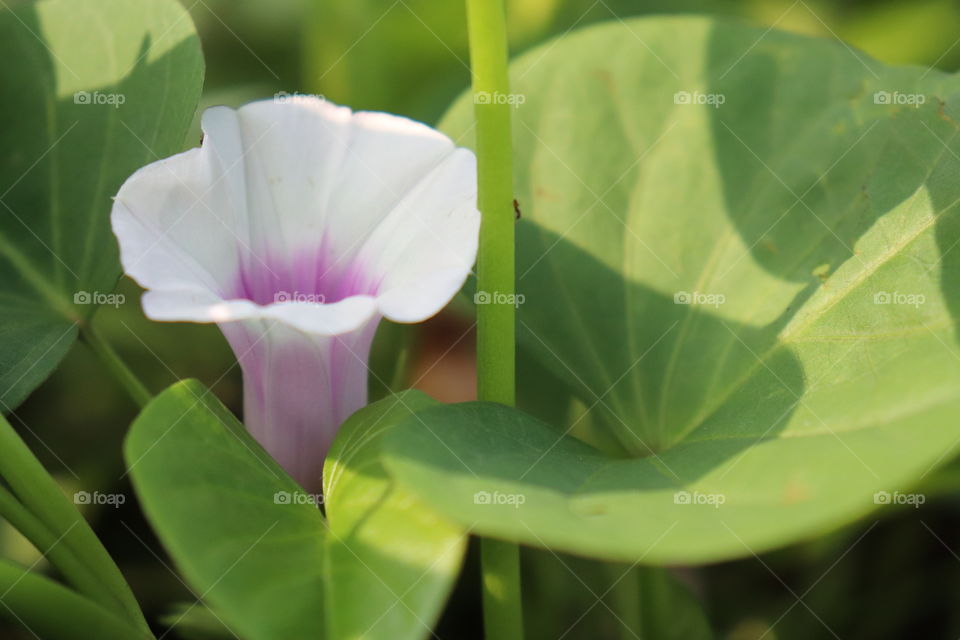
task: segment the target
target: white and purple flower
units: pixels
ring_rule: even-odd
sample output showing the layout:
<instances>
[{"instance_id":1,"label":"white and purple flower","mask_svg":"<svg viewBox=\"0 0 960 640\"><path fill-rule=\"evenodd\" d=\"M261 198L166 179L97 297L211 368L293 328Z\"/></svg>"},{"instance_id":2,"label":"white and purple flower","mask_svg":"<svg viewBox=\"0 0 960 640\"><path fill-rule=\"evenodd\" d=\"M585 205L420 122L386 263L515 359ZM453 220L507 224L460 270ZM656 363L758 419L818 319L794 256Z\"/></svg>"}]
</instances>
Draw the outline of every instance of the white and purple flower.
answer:
<instances>
[{"instance_id":1,"label":"white and purple flower","mask_svg":"<svg viewBox=\"0 0 960 640\"><path fill-rule=\"evenodd\" d=\"M408 119L381 113L357 113L310 96L253 103L236 110L218 106L204 112L202 146L141 168L124 183L115 200L111 218L126 273L147 289L142 301L145 314L154 320L218 323L242 366L244 382L244 421L250 433L309 491L320 487L323 459L340 423L367 402L367 359L380 318L406 323L422 321L440 311L461 288L476 258L480 215L476 207L475 157L439 132Z\"/></svg>"}]
</instances>

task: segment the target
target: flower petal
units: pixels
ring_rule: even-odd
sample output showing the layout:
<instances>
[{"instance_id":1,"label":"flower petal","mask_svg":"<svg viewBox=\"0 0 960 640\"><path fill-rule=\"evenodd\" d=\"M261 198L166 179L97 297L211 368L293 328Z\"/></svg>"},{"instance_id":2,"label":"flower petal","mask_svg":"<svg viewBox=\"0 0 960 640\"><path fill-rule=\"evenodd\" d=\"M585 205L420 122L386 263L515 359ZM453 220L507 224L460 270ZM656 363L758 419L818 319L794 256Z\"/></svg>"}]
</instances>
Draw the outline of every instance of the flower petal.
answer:
<instances>
[{"instance_id":1,"label":"flower petal","mask_svg":"<svg viewBox=\"0 0 960 640\"><path fill-rule=\"evenodd\" d=\"M222 306L224 301L248 298L266 310L278 292L328 290L334 293L330 303L352 295L374 295L382 313L395 321L416 322L437 313L461 287L475 258L479 217L476 207L475 161L472 152L455 148L451 140L422 124L388 114L352 112L315 98L298 97L249 104L237 110L217 106L206 111L202 121L205 137L202 147L150 165L131 176L118 193L112 218L127 273L155 294L144 301L147 315L158 320L204 321L239 314L246 318L257 312L245 304ZM369 314L365 305L363 317L330 320L324 311L278 312L277 320L296 319L299 327L358 326Z\"/></svg>"},{"instance_id":2,"label":"flower petal","mask_svg":"<svg viewBox=\"0 0 960 640\"><path fill-rule=\"evenodd\" d=\"M330 304L305 304L294 302L277 303L264 307L247 300L222 300L205 291L146 291L141 299L146 316L159 321L184 321L219 324L256 319L278 321L304 332L322 336L336 335L353 331L364 325L374 316L379 316L375 299L369 296L355 296Z\"/></svg>"},{"instance_id":3,"label":"flower petal","mask_svg":"<svg viewBox=\"0 0 960 640\"><path fill-rule=\"evenodd\" d=\"M211 186L217 184L205 150L194 149L143 167L126 180L115 198L111 218L114 233L118 237L125 272L147 289L207 291L221 298L225 292L224 284L232 278L238 267L236 241L222 220L223 211L230 206L222 200L223 191Z\"/></svg>"},{"instance_id":4,"label":"flower petal","mask_svg":"<svg viewBox=\"0 0 960 640\"><path fill-rule=\"evenodd\" d=\"M346 259L419 181L456 149L447 137L417 122L386 114L357 113L313 97L291 97L280 100L253 102L237 110L220 107L206 110L202 124L222 166L242 169L242 195L236 201L246 200L249 245L261 257L277 252L289 254L319 248L319 241L329 233L331 251L335 259ZM231 170L239 184L239 171Z\"/></svg>"},{"instance_id":5,"label":"flower petal","mask_svg":"<svg viewBox=\"0 0 960 640\"><path fill-rule=\"evenodd\" d=\"M220 325L244 371L244 423L250 432L293 478L309 491L320 492L323 461L338 428L351 414L367 403L367 359L379 316L373 316L364 325L349 333L321 336L301 331L284 323L260 318Z\"/></svg>"}]
</instances>

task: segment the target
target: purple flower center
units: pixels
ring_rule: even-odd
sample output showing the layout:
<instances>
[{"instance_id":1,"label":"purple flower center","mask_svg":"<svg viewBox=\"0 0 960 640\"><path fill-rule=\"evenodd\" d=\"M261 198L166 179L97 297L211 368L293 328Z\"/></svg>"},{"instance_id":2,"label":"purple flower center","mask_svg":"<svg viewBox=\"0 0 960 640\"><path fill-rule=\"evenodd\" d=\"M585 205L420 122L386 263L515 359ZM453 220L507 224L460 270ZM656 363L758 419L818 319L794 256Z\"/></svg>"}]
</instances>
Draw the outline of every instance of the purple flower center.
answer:
<instances>
[{"instance_id":1,"label":"purple flower center","mask_svg":"<svg viewBox=\"0 0 960 640\"><path fill-rule=\"evenodd\" d=\"M371 276L371 270L355 257L336 256L328 247L327 242L322 242L317 250L299 252L293 256L272 254L264 256L248 254L242 257L239 271L227 295L231 299L246 299L260 305L267 305L283 302L295 302L321 304L331 304L355 295L377 295L381 278Z\"/></svg>"}]
</instances>

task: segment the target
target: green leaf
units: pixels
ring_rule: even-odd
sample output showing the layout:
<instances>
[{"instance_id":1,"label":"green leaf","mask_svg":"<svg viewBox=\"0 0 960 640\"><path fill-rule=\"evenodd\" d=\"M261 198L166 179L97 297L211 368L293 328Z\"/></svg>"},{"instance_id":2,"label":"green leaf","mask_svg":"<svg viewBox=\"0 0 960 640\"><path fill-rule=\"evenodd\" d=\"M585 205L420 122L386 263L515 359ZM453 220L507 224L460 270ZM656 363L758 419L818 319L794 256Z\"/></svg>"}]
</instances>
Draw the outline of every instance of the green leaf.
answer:
<instances>
[{"instance_id":1,"label":"green leaf","mask_svg":"<svg viewBox=\"0 0 960 640\"><path fill-rule=\"evenodd\" d=\"M24 627L35 637L50 640L132 640L153 638L148 631L139 629L82 596L45 577L0 559L0 591L3 595L3 605L0 609L0 617L5 617Z\"/></svg>"},{"instance_id":2,"label":"green leaf","mask_svg":"<svg viewBox=\"0 0 960 640\"><path fill-rule=\"evenodd\" d=\"M956 341L960 276L960 78L932 70L886 67L839 43L708 19L670 17L611 23L574 32L525 55L513 65L513 91L526 100L516 109L517 194L524 216L518 227L519 335L525 358L534 358L562 381L555 394L574 393L627 459L611 459L556 432L576 428L579 417L552 427L502 409L471 406L428 410L421 418L434 433L413 434L424 425L410 420L389 437L386 466L427 501L480 532L606 558L683 563L749 555L829 530L875 508L874 493L901 491L950 457L960 439L960 355ZM470 495L479 490L526 494L522 509L474 506ZM445 131L469 144L472 106L465 97L445 119Z\"/></svg>"},{"instance_id":3,"label":"green leaf","mask_svg":"<svg viewBox=\"0 0 960 640\"><path fill-rule=\"evenodd\" d=\"M330 576L326 586L329 638L401 639L428 638L456 579L466 547L467 532L440 516L387 476L380 461L380 442L394 425L421 409L438 404L421 392L409 391L386 398L355 413L342 427L328 456L324 471L324 494L329 527L327 542L327 565Z\"/></svg>"},{"instance_id":4,"label":"green leaf","mask_svg":"<svg viewBox=\"0 0 960 640\"><path fill-rule=\"evenodd\" d=\"M230 629L242 638L304 640L324 637L324 521L318 508L244 429L234 416L196 380L175 384L152 401L134 422L125 446L125 455L136 492L151 524L198 598L202 598Z\"/></svg>"},{"instance_id":5,"label":"green leaf","mask_svg":"<svg viewBox=\"0 0 960 640\"><path fill-rule=\"evenodd\" d=\"M77 336L77 329L113 289L120 271L117 250L108 222L111 200L124 179L139 167L180 150L198 101L203 75L203 60L190 17L176 0L39 0L0 10L0 58L11 61L0 70L0 111L5 125L0 132L0 409L6 412L17 406L55 368Z\"/></svg>"},{"instance_id":6,"label":"green leaf","mask_svg":"<svg viewBox=\"0 0 960 640\"><path fill-rule=\"evenodd\" d=\"M479 533L548 548L602 558L658 564L698 563L757 553L854 519L874 507L875 483L852 472L848 484L838 486L830 470L841 461L839 452L809 452L808 465L825 464L819 477L811 473L810 496L783 495L792 474L787 456L759 471L751 464L750 474L739 478L733 469L725 479L714 474L684 485L668 475L666 467L695 478L701 473L695 464L711 461L697 458L684 448L663 452L661 462L654 458L614 459L571 437L559 437L554 428L516 410L490 403L468 403L425 409L386 435L383 458L389 473L443 513ZM894 467L892 453L888 453L890 486L902 486L911 478L911 470ZM789 438L781 447L793 446Z\"/></svg>"}]
</instances>

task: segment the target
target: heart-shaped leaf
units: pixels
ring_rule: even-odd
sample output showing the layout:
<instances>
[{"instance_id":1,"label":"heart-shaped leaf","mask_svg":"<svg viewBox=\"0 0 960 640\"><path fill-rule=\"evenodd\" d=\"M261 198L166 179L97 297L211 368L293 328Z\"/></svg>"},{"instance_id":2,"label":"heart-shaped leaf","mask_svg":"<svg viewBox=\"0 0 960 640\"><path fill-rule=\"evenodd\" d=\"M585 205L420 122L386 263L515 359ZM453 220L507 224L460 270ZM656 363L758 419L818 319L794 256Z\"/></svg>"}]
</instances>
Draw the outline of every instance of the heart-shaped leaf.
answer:
<instances>
[{"instance_id":1,"label":"heart-shaped leaf","mask_svg":"<svg viewBox=\"0 0 960 640\"><path fill-rule=\"evenodd\" d=\"M329 638L401 639L428 638L455 581L466 549L467 532L443 518L409 492L397 485L385 472L380 461L380 444L384 436L399 422L417 411L438 404L421 392L409 391L384 399L357 412L343 425L328 456L324 471L324 495L329 528L327 543L327 563L329 578L327 589Z\"/></svg>"},{"instance_id":2,"label":"heart-shaped leaf","mask_svg":"<svg viewBox=\"0 0 960 640\"><path fill-rule=\"evenodd\" d=\"M690 17L646 19L585 28L529 53L512 65L518 198L524 215L518 229L519 328L522 348L555 378L578 397L584 411L553 428L506 409L476 407L429 409L420 417L442 443L414 419L388 437L387 469L446 513L487 533L602 557L667 562L710 561L772 548L844 523L886 501L908 500L900 491L949 457L960 438L960 361L956 341L960 252L960 79L934 70L886 67L840 43ZM575 429L584 415L606 432L615 460L555 431ZM468 97L455 106L443 126L453 137L469 142L473 108ZM525 494L522 509L472 504L475 491ZM523 378L520 387L542 384L537 378Z\"/></svg>"},{"instance_id":3,"label":"heart-shaped leaf","mask_svg":"<svg viewBox=\"0 0 960 640\"><path fill-rule=\"evenodd\" d=\"M279 638L303 639L324 637L324 561L325 523L318 507L291 478L278 466L225 407L196 380L176 384L155 398L134 422L125 445L125 458L138 496L152 526L199 599L206 601L224 624L240 637L265 640Z\"/></svg>"},{"instance_id":4,"label":"heart-shaped leaf","mask_svg":"<svg viewBox=\"0 0 960 640\"><path fill-rule=\"evenodd\" d=\"M78 325L86 321L99 303L119 301L109 296L121 271L109 225L110 199L125 178L142 165L180 150L199 98L204 66L199 44L188 14L176 0L39 0L0 10L0 58L11 62L0 69L0 113L5 124L0 131L0 410L6 412L17 406L54 369L74 341Z\"/></svg>"}]
</instances>

